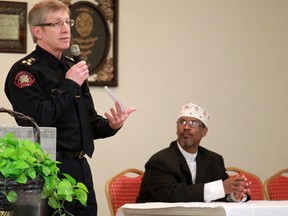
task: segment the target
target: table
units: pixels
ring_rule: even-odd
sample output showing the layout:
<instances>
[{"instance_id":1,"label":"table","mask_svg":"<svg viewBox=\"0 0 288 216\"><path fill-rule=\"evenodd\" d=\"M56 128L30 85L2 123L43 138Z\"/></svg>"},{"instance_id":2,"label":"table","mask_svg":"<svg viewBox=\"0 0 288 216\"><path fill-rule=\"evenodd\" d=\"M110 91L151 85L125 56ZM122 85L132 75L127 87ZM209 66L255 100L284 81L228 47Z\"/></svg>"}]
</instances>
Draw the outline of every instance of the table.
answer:
<instances>
[{"instance_id":1,"label":"table","mask_svg":"<svg viewBox=\"0 0 288 216\"><path fill-rule=\"evenodd\" d=\"M126 204L117 210L116 216L212 216L210 215L217 216L288 216L288 201L273 201L263 200L261 201L251 201L243 203L234 203L218 202L204 203L200 202L180 203L148 203L130 204Z\"/></svg>"}]
</instances>

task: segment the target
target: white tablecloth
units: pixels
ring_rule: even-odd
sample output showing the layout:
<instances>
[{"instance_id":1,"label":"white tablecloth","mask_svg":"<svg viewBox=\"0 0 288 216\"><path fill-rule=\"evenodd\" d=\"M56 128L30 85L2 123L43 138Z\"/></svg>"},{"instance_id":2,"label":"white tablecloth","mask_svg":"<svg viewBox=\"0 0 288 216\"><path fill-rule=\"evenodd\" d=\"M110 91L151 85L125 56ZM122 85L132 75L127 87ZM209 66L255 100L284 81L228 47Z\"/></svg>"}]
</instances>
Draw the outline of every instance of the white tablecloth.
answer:
<instances>
[{"instance_id":1,"label":"white tablecloth","mask_svg":"<svg viewBox=\"0 0 288 216\"><path fill-rule=\"evenodd\" d=\"M180 212L178 215L195 215L195 209L198 215L211 215L211 212L216 213L212 215L240 216L288 216L288 201L268 201L251 201L243 203L232 203L218 202L204 203L200 202L182 203L154 203L132 204L126 204L119 208L115 216L138 215L161 215L161 212L168 216L169 215L177 215L176 211ZM125 214L125 212L130 212L129 214ZM144 213L146 214L141 214L141 210ZM147 214L149 209L150 214Z\"/></svg>"},{"instance_id":2,"label":"white tablecloth","mask_svg":"<svg viewBox=\"0 0 288 216\"><path fill-rule=\"evenodd\" d=\"M249 201L245 203L223 203L221 204L224 208L226 212L226 216L278 216L288 216L288 201Z\"/></svg>"}]
</instances>

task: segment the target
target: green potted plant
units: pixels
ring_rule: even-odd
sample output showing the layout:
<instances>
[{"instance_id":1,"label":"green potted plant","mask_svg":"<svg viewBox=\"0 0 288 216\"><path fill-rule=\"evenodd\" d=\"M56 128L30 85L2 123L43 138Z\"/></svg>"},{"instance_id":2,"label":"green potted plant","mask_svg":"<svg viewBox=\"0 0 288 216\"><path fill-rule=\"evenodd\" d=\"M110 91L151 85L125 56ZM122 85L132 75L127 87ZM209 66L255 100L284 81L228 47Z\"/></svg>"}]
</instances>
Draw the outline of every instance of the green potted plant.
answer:
<instances>
[{"instance_id":1,"label":"green potted plant","mask_svg":"<svg viewBox=\"0 0 288 216\"><path fill-rule=\"evenodd\" d=\"M16 203L18 198L17 185L20 189L24 185L28 185L27 187L31 187L31 185L40 185L40 199L48 199L48 204L55 209L55 214L66 215L72 215L64 209L64 201L72 202L74 200L78 200L81 204L86 205L88 191L86 187L83 183L79 182L69 175L61 172L57 166L60 162L52 160L49 154L43 151L41 147L37 142L33 142L29 140L22 140L16 139L12 133L8 133L5 137L0 138L0 194L6 197L9 203ZM9 187L9 182L13 181L13 185L17 184L14 188ZM30 188L28 194L34 192ZM63 176L61 179L59 173Z\"/></svg>"}]
</instances>

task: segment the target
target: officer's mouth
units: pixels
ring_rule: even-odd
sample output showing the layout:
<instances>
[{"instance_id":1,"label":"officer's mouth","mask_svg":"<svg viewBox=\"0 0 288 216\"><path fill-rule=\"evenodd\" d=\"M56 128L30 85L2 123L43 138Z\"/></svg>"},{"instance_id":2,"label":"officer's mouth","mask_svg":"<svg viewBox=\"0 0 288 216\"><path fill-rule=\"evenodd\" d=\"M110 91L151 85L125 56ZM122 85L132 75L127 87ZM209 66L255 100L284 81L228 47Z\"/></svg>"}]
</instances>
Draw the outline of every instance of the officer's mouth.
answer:
<instances>
[{"instance_id":1,"label":"officer's mouth","mask_svg":"<svg viewBox=\"0 0 288 216\"><path fill-rule=\"evenodd\" d=\"M65 38L60 38L61 41L70 41L70 37L63 37Z\"/></svg>"}]
</instances>

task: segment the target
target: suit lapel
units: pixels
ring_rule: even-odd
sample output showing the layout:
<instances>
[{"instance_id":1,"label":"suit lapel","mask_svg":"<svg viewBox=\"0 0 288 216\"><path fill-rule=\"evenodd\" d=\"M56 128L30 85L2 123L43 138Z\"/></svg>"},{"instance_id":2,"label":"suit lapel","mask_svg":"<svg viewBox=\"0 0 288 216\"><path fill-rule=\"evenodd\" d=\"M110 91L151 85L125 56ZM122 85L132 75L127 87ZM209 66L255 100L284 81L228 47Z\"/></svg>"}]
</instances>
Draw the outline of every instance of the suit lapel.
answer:
<instances>
[{"instance_id":1,"label":"suit lapel","mask_svg":"<svg viewBox=\"0 0 288 216\"><path fill-rule=\"evenodd\" d=\"M187 177L192 184L192 179L191 175L190 170L186 161L184 157L180 151L178 147L178 145L176 141L175 141L171 143L171 146L175 152L177 158L178 158L180 166L181 172L182 173L186 176L186 179Z\"/></svg>"},{"instance_id":2,"label":"suit lapel","mask_svg":"<svg viewBox=\"0 0 288 216\"><path fill-rule=\"evenodd\" d=\"M206 172L208 164L206 160L206 157L201 150L201 146L200 148L199 146L198 153L196 160L197 167L196 174L196 183L199 182L205 182Z\"/></svg>"}]
</instances>

